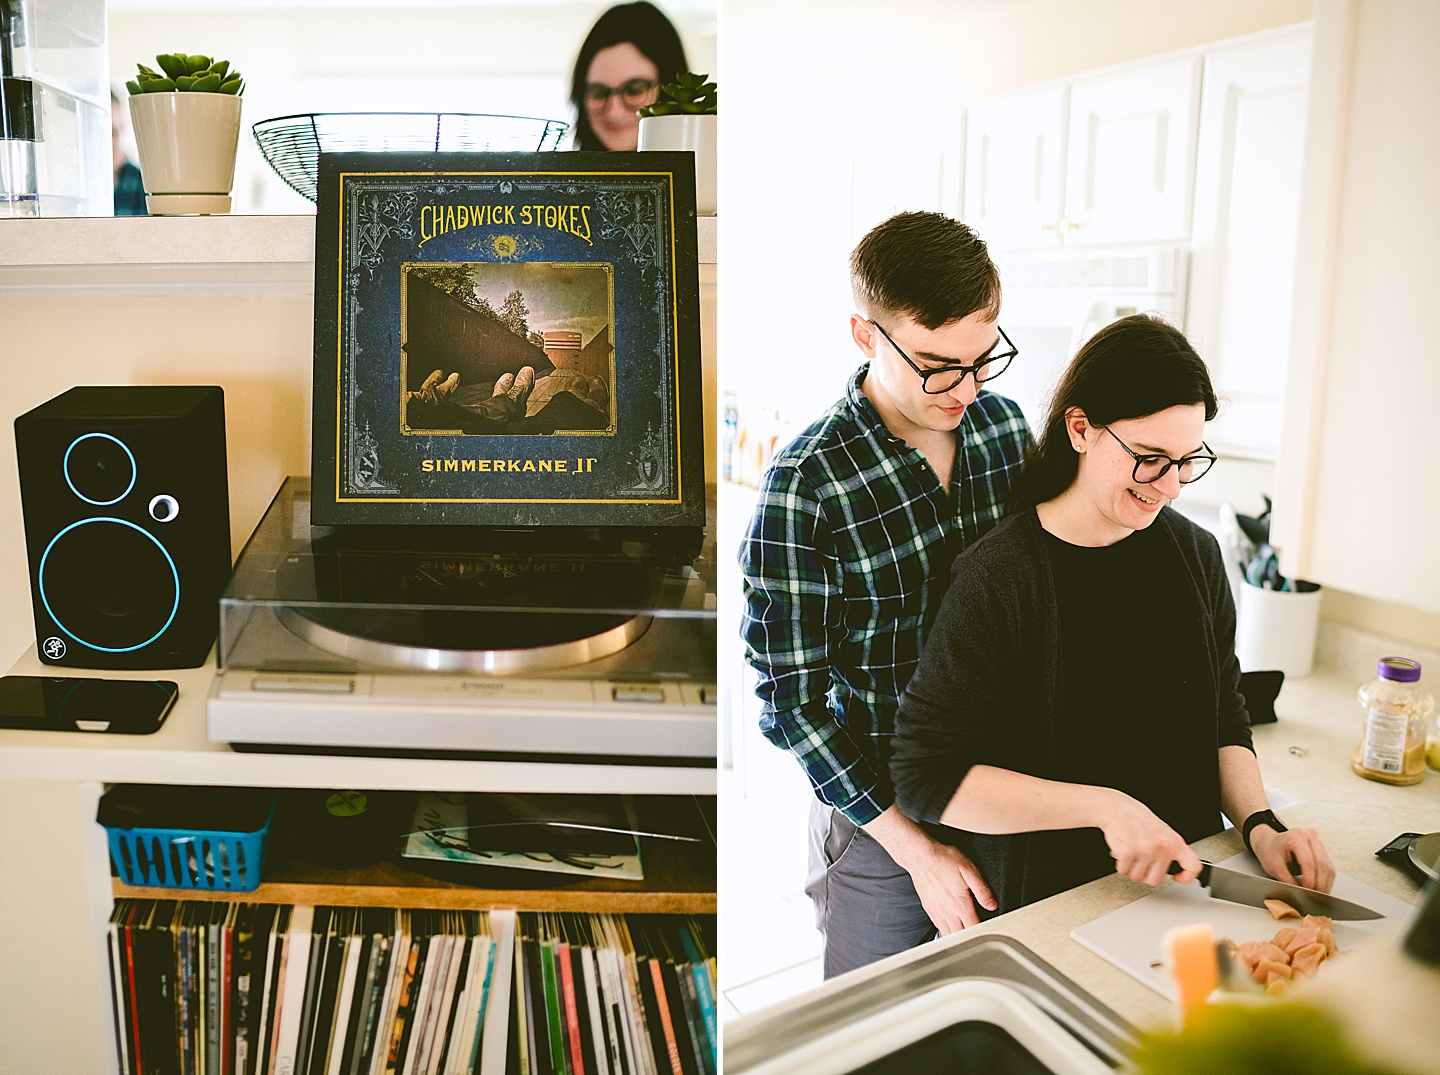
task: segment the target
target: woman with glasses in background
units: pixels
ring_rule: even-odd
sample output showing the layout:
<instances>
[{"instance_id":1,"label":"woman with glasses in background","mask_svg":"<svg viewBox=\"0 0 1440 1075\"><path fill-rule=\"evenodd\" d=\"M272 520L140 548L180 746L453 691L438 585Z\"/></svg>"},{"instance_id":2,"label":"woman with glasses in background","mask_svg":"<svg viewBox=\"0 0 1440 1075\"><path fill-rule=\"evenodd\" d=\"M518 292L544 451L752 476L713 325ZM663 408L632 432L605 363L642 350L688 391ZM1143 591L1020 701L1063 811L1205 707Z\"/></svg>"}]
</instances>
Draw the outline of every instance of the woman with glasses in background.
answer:
<instances>
[{"instance_id":1,"label":"woman with glasses in background","mask_svg":"<svg viewBox=\"0 0 1440 1075\"><path fill-rule=\"evenodd\" d=\"M1207 368L1182 334L1155 317L1125 317L1101 330L1081 347L1055 390L1046 425L1013 488L1008 518L957 559L953 579L898 710L891 768L900 809L918 820L945 826L936 832L974 859L1003 913L1117 871L1133 880L1159 886L1177 861L1177 880L1189 884L1202 867L1188 844L1221 830L1223 810L1270 875L1328 892L1335 870L1313 829L1286 830L1268 806L1253 748L1234 649L1235 607L1215 537L1167 506L1216 462L1202 435L1218 409Z\"/></svg>"},{"instance_id":2,"label":"woman with glasses in background","mask_svg":"<svg viewBox=\"0 0 1440 1075\"><path fill-rule=\"evenodd\" d=\"M576 110L575 150L636 151L639 129L638 110L656 101L661 83L672 82L688 68L683 46L675 28L656 6L643 1L613 6L600 16L583 42L573 70L570 99Z\"/></svg>"}]
</instances>

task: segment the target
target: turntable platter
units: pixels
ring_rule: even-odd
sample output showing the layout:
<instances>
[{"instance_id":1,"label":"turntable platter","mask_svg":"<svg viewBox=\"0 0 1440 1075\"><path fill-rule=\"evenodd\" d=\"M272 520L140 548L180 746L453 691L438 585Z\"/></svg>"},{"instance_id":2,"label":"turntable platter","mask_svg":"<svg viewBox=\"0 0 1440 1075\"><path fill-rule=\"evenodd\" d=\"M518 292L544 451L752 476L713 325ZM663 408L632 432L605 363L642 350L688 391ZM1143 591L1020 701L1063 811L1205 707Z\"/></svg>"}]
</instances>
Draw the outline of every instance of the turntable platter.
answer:
<instances>
[{"instance_id":1,"label":"turntable platter","mask_svg":"<svg viewBox=\"0 0 1440 1075\"><path fill-rule=\"evenodd\" d=\"M327 652L366 664L403 671L419 670L503 674L567 667L593 661L620 651L644 634L653 617L612 615L435 609L420 610L330 607L311 608L290 606L278 609L279 618L292 633Z\"/></svg>"}]
</instances>

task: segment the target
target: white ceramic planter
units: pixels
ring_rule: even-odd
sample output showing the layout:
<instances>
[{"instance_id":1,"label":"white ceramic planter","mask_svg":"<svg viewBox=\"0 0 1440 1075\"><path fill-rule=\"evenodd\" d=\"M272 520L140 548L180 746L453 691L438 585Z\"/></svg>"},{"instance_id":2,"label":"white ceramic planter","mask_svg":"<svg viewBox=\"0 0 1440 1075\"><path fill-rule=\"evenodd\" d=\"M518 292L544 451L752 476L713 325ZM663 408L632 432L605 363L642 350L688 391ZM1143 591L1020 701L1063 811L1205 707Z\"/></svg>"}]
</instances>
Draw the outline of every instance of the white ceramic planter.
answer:
<instances>
[{"instance_id":1,"label":"white ceramic planter","mask_svg":"<svg viewBox=\"0 0 1440 1075\"><path fill-rule=\"evenodd\" d=\"M229 213L230 208L242 103L238 95L179 91L130 95L130 111L149 212L156 215Z\"/></svg>"},{"instance_id":2,"label":"white ceramic planter","mask_svg":"<svg viewBox=\"0 0 1440 1075\"><path fill-rule=\"evenodd\" d=\"M696 156L696 190L697 212L702 215L715 215L717 210L717 193L716 186L718 117L714 115L672 115L648 117L640 119L638 148L642 151L653 150L668 150L693 151Z\"/></svg>"}]
</instances>

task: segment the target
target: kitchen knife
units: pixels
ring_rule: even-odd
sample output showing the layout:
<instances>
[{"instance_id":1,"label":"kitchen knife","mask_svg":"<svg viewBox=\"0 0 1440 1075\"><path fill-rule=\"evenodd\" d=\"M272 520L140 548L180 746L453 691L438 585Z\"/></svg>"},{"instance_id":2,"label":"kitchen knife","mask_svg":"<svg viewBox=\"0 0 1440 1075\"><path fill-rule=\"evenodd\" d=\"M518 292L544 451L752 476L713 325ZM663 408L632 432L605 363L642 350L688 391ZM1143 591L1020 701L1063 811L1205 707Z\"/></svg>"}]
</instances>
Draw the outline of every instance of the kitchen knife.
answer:
<instances>
[{"instance_id":1,"label":"kitchen knife","mask_svg":"<svg viewBox=\"0 0 1440 1075\"><path fill-rule=\"evenodd\" d=\"M1214 898L1267 910L1265 899L1281 900L1298 910L1303 915L1324 915L1336 920L1376 920L1385 916L1366 907L1314 890L1264 877L1225 869L1202 860L1202 868L1196 880ZM1169 871L1172 875L1181 871L1179 862L1172 862Z\"/></svg>"}]
</instances>

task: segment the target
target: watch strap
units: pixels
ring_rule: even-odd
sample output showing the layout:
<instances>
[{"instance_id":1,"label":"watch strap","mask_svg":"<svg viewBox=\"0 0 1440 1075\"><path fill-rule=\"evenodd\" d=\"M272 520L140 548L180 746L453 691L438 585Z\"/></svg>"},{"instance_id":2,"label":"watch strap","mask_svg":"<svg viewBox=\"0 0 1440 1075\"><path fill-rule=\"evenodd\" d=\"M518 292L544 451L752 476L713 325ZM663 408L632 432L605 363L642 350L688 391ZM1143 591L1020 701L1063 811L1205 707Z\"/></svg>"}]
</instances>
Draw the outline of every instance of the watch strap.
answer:
<instances>
[{"instance_id":1,"label":"watch strap","mask_svg":"<svg viewBox=\"0 0 1440 1075\"><path fill-rule=\"evenodd\" d=\"M1247 850L1254 854L1251 844L1251 832L1257 825L1264 824L1269 825L1278 833L1288 831L1286 826L1278 819L1272 810L1266 809L1252 814L1244 820L1242 827L1242 839Z\"/></svg>"}]
</instances>

